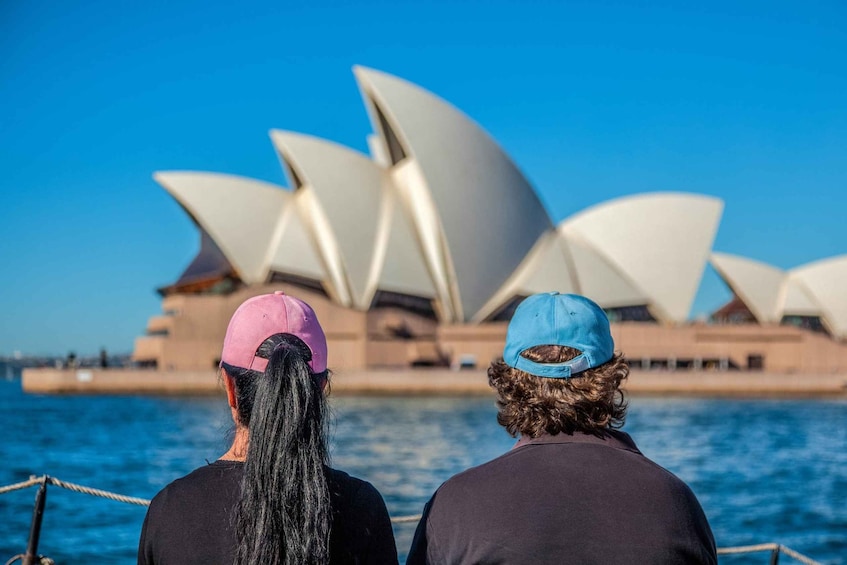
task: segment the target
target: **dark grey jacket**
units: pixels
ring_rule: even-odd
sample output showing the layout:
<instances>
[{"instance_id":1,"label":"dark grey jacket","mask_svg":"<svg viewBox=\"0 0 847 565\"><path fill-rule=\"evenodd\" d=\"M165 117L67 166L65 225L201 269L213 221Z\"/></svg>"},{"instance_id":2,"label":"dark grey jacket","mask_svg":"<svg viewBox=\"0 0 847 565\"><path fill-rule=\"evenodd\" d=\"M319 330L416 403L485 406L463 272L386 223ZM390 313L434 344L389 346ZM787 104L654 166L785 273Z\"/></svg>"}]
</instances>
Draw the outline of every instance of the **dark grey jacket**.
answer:
<instances>
[{"instance_id":1,"label":"dark grey jacket","mask_svg":"<svg viewBox=\"0 0 847 565\"><path fill-rule=\"evenodd\" d=\"M584 434L546 436L519 442L513 450L487 463L458 474L443 484L425 507L406 564L582 564L717 564L714 538L700 504L688 486L678 478L642 455L628 434L612 431L601 437Z\"/></svg>"}]
</instances>

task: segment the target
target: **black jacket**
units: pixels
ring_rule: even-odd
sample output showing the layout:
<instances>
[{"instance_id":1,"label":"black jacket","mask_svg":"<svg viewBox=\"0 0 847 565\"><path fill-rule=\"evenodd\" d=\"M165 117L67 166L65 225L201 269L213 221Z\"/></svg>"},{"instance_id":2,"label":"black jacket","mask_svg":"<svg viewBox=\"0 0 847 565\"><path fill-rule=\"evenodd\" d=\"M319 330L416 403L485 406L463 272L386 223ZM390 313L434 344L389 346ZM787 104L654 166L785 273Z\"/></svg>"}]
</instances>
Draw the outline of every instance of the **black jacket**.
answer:
<instances>
[{"instance_id":1,"label":"black jacket","mask_svg":"<svg viewBox=\"0 0 847 565\"><path fill-rule=\"evenodd\" d=\"M584 434L545 436L519 442L513 450L487 463L458 474L443 484L425 507L406 564L580 564L717 564L714 538L700 505L688 485L641 454L627 433L611 431L600 437Z\"/></svg>"},{"instance_id":2,"label":"black jacket","mask_svg":"<svg viewBox=\"0 0 847 565\"><path fill-rule=\"evenodd\" d=\"M152 501L147 513L142 530L138 554L138 565L199 564L230 564L234 562L235 538L231 522L234 509L240 495L240 483L243 472L243 463L231 461L218 461L198 469L165 487ZM390 519L381 495L371 484L348 475L340 471L330 469L328 475L333 511L333 520L330 543L331 564L397 564L397 555Z\"/></svg>"}]
</instances>

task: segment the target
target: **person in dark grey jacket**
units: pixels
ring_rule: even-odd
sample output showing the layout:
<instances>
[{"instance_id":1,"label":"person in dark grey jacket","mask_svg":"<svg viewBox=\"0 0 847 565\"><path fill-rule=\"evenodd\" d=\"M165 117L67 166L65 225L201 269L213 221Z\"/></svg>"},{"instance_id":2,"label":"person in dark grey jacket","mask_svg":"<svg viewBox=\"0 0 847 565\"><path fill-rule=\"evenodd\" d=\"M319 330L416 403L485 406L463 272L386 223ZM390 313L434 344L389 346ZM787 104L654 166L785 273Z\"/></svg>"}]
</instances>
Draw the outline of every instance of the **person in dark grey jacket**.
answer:
<instances>
[{"instance_id":1,"label":"person in dark grey jacket","mask_svg":"<svg viewBox=\"0 0 847 565\"><path fill-rule=\"evenodd\" d=\"M717 564L715 543L709 524L695 495L685 483L644 456L627 434L618 430L625 420L626 402L620 387L629 372L621 354L616 354L607 316L595 303L581 296L552 293L528 297L518 308L508 328L503 358L494 362L488 370L489 382L498 394L498 422L520 439L511 451L487 463L458 474L444 483L427 503L406 563L471 564L497 563L558 564Z\"/></svg>"}]
</instances>

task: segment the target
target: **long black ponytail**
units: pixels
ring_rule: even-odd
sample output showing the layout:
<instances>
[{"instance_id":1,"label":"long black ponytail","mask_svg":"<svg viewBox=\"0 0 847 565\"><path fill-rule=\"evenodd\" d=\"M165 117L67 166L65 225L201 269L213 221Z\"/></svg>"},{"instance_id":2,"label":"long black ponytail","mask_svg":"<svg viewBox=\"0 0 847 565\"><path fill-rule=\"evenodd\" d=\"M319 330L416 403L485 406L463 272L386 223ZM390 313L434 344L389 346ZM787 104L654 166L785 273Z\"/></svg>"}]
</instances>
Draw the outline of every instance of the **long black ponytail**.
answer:
<instances>
[{"instance_id":1,"label":"long black ponytail","mask_svg":"<svg viewBox=\"0 0 847 565\"><path fill-rule=\"evenodd\" d=\"M270 359L264 374L223 364L224 368L235 381L239 422L248 428L249 436L240 501L235 511L234 524L237 542L235 564L239 565L268 564L273 565L324 564L329 562L329 539L332 515L327 477L329 459L327 442L328 410L323 388L328 374L313 374L308 364L312 354L303 341L291 334L275 334L262 344L255 355Z\"/></svg>"}]
</instances>

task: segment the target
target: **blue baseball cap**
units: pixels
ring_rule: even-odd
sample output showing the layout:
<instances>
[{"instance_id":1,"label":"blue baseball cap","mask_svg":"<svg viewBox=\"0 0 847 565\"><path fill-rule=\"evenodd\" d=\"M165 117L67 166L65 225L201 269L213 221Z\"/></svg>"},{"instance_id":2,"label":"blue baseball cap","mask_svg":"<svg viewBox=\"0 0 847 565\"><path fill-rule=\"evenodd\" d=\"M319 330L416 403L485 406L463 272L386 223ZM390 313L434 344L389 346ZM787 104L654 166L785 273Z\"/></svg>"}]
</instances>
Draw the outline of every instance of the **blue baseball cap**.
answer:
<instances>
[{"instance_id":1,"label":"blue baseball cap","mask_svg":"<svg viewBox=\"0 0 847 565\"><path fill-rule=\"evenodd\" d=\"M604 364L612 358L614 351L614 344L607 315L598 305L589 299L579 295L553 292L529 296L518 307L508 327L503 357L506 364L511 367L539 377L554 378L568 378L588 369ZM520 355L528 349L544 345L567 346L578 350L582 353L573 359L559 363L538 363Z\"/></svg>"}]
</instances>

